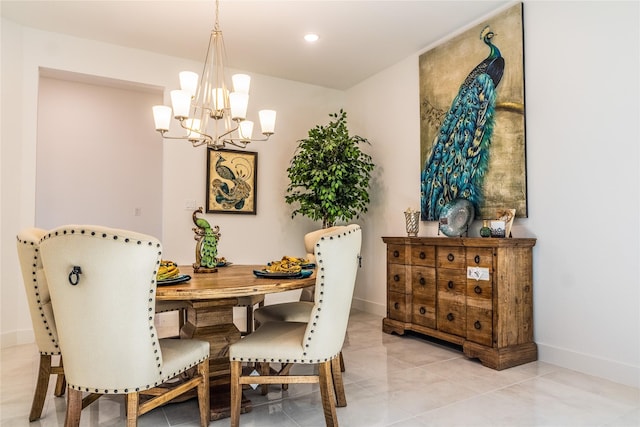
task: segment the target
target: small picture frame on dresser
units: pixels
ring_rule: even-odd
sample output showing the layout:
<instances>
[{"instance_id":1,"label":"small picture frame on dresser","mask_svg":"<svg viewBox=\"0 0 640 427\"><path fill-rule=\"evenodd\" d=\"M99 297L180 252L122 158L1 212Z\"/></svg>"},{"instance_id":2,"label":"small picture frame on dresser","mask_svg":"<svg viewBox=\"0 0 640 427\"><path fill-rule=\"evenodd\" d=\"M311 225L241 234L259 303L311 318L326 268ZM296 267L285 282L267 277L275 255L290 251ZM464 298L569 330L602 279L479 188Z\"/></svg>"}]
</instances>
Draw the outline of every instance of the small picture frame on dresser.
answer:
<instances>
[{"instance_id":1,"label":"small picture frame on dresser","mask_svg":"<svg viewBox=\"0 0 640 427\"><path fill-rule=\"evenodd\" d=\"M511 237L511 231L513 223L515 217L516 209L503 209L497 211L496 219L501 220L505 222L505 235L501 237Z\"/></svg>"},{"instance_id":2,"label":"small picture frame on dresser","mask_svg":"<svg viewBox=\"0 0 640 427\"><path fill-rule=\"evenodd\" d=\"M498 238L502 238L506 237L506 233L505 226L506 226L505 221L501 220L492 220L491 222L490 220L491 237Z\"/></svg>"}]
</instances>

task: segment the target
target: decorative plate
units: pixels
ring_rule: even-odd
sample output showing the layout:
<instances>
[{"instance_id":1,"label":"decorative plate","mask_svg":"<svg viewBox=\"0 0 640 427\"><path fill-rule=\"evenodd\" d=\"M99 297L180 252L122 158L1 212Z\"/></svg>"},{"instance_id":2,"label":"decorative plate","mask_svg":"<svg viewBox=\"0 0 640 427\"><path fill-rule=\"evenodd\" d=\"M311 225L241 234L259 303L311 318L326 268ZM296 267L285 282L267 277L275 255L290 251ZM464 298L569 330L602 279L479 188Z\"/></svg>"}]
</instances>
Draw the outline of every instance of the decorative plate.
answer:
<instances>
[{"instance_id":1,"label":"decorative plate","mask_svg":"<svg viewBox=\"0 0 640 427\"><path fill-rule=\"evenodd\" d=\"M454 199L446 204L442 209L439 221L439 228L442 233L449 237L456 237L461 235L467 231L469 226L474 219L475 211L472 203L465 199Z\"/></svg>"},{"instance_id":2,"label":"decorative plate","mask_svg":"<svg viewBox=\"0 0 640 427\"><path fill-rule=\"evenodd\" d=\"M256 277L275 278L305 278L311 276L312 272L311 270L302 270L299 272L270 272L265 269L260 270L253 270L253 272Z\"/></svg>"},{"instance_id":3,"label":"decorative plate","mask_svg":"<svg viewBox=\"0 0 640 427\"><path fill-rule=\"evenodd\" d=\"M225 261L223 262L218 262L216 266L217 267L224 267L228 266L232 264L232 262L229 262Z\"/></svg>"},{"instance_id":4,"label":"decorative plate","mask_svg":"<svg viewBox=\"0 0 640 427\"><path fill-rule=\"evenodd\" d=\"M158 280L157 283L159 285L168 285L181 283L189 281L192 277L188 275L178 275L178 276L168 279L162 280Z\"/></svg>"}]
</instances>

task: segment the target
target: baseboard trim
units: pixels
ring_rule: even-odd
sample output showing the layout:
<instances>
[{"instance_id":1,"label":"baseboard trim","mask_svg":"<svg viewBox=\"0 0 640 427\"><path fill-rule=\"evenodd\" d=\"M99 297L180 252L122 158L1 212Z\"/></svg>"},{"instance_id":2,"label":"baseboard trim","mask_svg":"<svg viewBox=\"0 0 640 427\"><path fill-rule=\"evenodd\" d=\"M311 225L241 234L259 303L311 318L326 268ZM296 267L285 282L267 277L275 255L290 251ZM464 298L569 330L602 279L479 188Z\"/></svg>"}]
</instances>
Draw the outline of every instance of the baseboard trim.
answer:
<instances>
[{"instance_id":1,"label":"baseboard trim","mask_svg":"<svg viewBox=\"0 0 640 427\"><path fill-rule=\"evenodd\" d=\"M616 361L578 352L555 346L548 345L537 342L539 360L569 369L609 380L618 383L633 387L640 388L640 366L635 366Z\"/></svg>"},{"instance_id":2,"label":"baseboard trim","mask_svg":"<svg viewBox=\"0 0 640 427\"><path fill-rule=\"evenodd\" d=\"M354 297L352 301L352 307L356 309L380 316L385 317L386 315L386 305L377 303Z\"/></svg>"},{"instance_id":3,"label":"baseboard trim","mask_svg":"<svg viewBox=\"0 0 640 427\"><path fill-rule=\"evenodd\" d=\"M35 338L33 330L21 330L19 331L15 331L4 333L0 335L0 348L6 348L15 346L19 345L28 344L35 342Z\"/></svg>"}]
</instances>

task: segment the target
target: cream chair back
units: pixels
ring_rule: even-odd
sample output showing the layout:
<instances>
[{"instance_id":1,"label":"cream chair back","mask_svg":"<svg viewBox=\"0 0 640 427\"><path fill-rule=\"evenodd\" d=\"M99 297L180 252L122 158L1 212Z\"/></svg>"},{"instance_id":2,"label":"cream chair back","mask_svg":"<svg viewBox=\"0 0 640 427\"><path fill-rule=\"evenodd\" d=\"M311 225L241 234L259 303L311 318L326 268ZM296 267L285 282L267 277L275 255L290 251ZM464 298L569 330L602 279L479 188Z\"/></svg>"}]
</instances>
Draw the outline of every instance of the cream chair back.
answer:
<instances>
[{"instance_id":1,"label":"cream chair back","mask_svg":"<svg viewBox=\"0 0 640 427\"><path fill-rule=\"evenodd\" d=\"M162 248L160 241L153 237L129 231L93 226L69 225L52 230L45 235L40 243L43 263L46 272L62 350L64 355L67 381L71 388L104 393L120 393L153 387L161 379L163 366L162 355L154 322L155 306L156 272L160 263Z\"/></svg>"},{"instance_id":2,"label":"cream chair back","mask_svg":"<svg viewBox=\"0 0 640 427\"><path fill-rule=\"evenodd\" d=\"M304 358L320 360L333 357L339 354L344 342L359 262L362 238L361 228L356 223L323 235L315 244L314 253L317 266L314 305L305 333L303 341L304 348Z\"/></svg>"},{"instance_id":3,"label":"cream chair back","mask_svg":"<svg viewBox=\"0 0 640 427\"><path fill-rule=\"evenodd\" d=\"M48 355L59 355L60 351L56 326L47 283L43 268L40 253L39 241L45 235L46 230L35 228L27 228L20 231L17 236L17 249L20 265L36 342L39 352Z\"/></svg>"},{"instance_id":4,"label":"cream chair back","mask_svg":"<svg viewBox=\"0 0 640 427\"><path fill-rule=\"evenodd\" d=\"M314 252L316 244L320 238L324 235L345 229L348 226L335 226L317 230L305 234L304 239L304 243L306 254L305 258L311 263L315 263L316 260ZM299 300L301 301L310 302L314 301L314 287L303 288Z\"/></svg>"},{"instance_id":5,"label":"cream chair back","mask_svg":"<svg viewBox=\"0 0 640 427\"><path fill-rule=\"evenodd\" d=\"M316 243L323 235L328 234L345 228L348 226L334 226L323 229L315 230L304 235L304 243L306 255L306 259L310 262L315 262L315 256L314 252Z\"/></svg>"}]
</instances>

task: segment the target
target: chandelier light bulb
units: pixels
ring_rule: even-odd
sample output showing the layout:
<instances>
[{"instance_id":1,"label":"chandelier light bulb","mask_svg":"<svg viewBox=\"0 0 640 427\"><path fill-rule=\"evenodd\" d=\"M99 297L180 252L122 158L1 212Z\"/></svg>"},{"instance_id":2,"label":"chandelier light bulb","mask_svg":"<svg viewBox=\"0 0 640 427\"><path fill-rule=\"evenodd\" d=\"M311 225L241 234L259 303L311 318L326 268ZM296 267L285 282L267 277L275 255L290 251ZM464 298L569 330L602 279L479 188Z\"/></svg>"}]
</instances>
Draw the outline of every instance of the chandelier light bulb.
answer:
<instances>
[{"instance_id":1,"label":"chandelier light bulb","mask_svg":"<svg viewBox=\"0 0 640 427\"><path fill-rule=\"evenodd\" d=\"M171 90L171 97L173 109L176 118L183 119L189 116L191 101L191 97L190 93L184 90Z\"/></svg>"},{"instance_id":2,"label":"chandelier light bulb","mask_svg":"<svg viewBox=\"0 0 640 427\"><path fill-rule=\"evenodd\" d=\"M261 127L262 133L265 135L273 135L275 128L276 114L276 110L259 110L259 116Z\"/></svg>"},{"instance_id":3,"label":"chandelier light bulb","mask_svg":"<svg viewBox=\"0 0 640 427\"><path fill-rule=\"evenodd\" d=\"M231 120L245 120L246 116L248 104L248 95L245 93L233 92L229 94L229 98L231 113Z\"/></svg>"},{"instance_id":4,"label":"chandelier light bulb","mask_svg":"<svg viewBox=\"0 0 640 427\"><path fill-rule=\"evenodd\" d=\"M181 89L188 92L192 96L190 97L195 97L197 89L198 83L198 74L194 72L188 71L183 71L179 73L180 85Z\"/></svg>"},{"instance_id":5,"label":"chandelier light bulb","mask_svg":"<svg viewBox=\"0 0 640 427\"><path fill-rule=\"evenodd\" d=\"M236 74L232 76L234 92L243 93L248 95L250 86L250 81L251 79L249 75L245 74Z\"/></svg>"},{"instance_id":6,"label":"chandelier light bulb","mask_svg":"<svg viewBox=\"0 0 640 427\"><path fill-rule=\"evenodd\" d=\"M241 122L240 121L239 128L240 139L244 141L250 141L252 137L254 123L252 121L246 120Z\"/></svg>"},{"instance_id":7,"label":"chandelier light bulb","mask_svg":"<svg viewBox=\"0 0 640 427\"><path fill-rule=\"evenodd\" d=\"M152 107L153 111L155 127L156 131L169 131L172 111L171 107L163 105L157 105Z\"/></svg>"}]
</instances>

